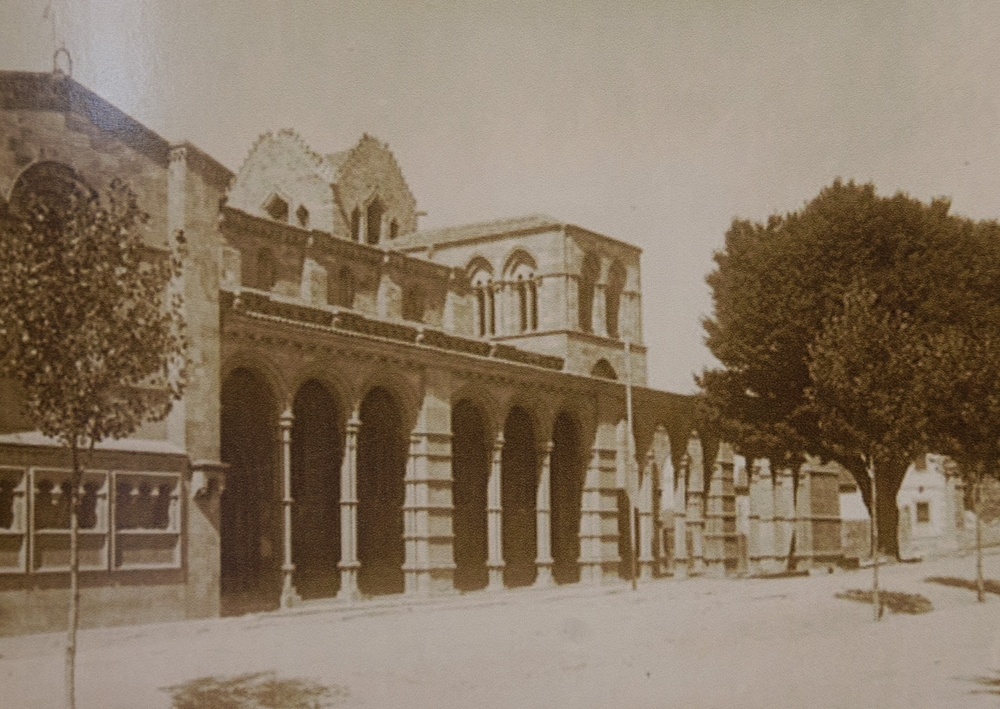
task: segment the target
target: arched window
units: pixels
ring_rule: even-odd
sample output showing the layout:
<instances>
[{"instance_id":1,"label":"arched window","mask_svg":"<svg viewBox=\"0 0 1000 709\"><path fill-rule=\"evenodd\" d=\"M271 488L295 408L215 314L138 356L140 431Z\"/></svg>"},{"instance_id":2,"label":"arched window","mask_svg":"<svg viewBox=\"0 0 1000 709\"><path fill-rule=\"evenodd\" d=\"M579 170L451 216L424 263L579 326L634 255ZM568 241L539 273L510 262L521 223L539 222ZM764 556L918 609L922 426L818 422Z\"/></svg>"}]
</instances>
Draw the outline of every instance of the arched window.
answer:
<instances>
[{"instance_id":1,"label":"arched window","mask_svg":"<svg viewBox=\"0 0 1000 709\"><path fill-rule=\"evenodd\" d=\"M597 361L589 374L594 377L616 380L617 376L616 372L607 360L602 358Z\"/></svg>"},{"instance_id":2,"label":"arched window","mask_svg":"<svg viewBox=\"0 0 1000 709\"><path fill-rule=\"evenodd\" d=\"M584 257L578 284L579 329L585 332L593 332L593 310L595 285L599 277L600 265L597 257L589 253Z\"/></svg>"},{"instance_id":3,"label":"arched window","mask_svg":"<svg viewBox=\"0 0 1000 709\"><path fill-rule=\"evenodd\" d=\"M366 212L366 242L369 244L378 244L381 238L382 220L384 208L381 202L377 196L369 205Z\"/></svg>"},{"instance_id":4,"label":"arched window","mask_svg":"<svg viewBox=\"0 0 1000 709\"><path fill-rule=\"evenodd\" d=\"M257 252L255 285L259 290L271 290L274 286L277 280L277 264L273 252L268 247L263 247Z\"/></svg>"},{"instance_id":5,"label":"arched window","mask_svg":"<svg viewBox=\"0 0 1000 709\"><path fill-rule=\"evenodd\" d=\"M523 251L518 251L509 258L505 270L505 277L512 300L508 300L508 305L512 310L508 311L513 317L513 322L509 322L507 327L518 332L525 332L536 329L538 321L537 308L537 294L534 282L535 276L535 263L529 254Z\"/></svg>"},{"instance_id":6,"label":"arched window","mask_svg":"<svg viewBox=\"0 0 1000 709\"><path fill-rule=\"evenodd\" d=\"M404 320L416 322L423 322L425 310L426 300L424 290L420 284L414 284L405 291L403 302L403 309L402 315Z\"/></svg>"},{"instance_id":7,"label":"arched window","mask_svg":"<svg viewBox=\"0 0 1000 709\"><path fill-rule=\"evenodd\" d=\"M351 213L350 218L350 231L352 240L356 242L360 242L360 210L356 206Z\"/></svg>"},{"instance_id":8,"label":"arched window","mask_svg":"<svg viewBox=\"0 0 1000 709\"><path fill-rule=\"evenodd\" d=\"M300 205L296 211L296 218L300 227L304 228L308 228L309 224L309 210L304 205Z\"/></svg>"},{"instance_id":9,"label":"arched window","mask_svg":"<svg viewBox=\"0 0 1000 709\"><path fill-rule=\"evenodd\" d=\"M617 260L611 267L606 290L606 321L608 337L620 338L620 330L619 313L621 305L621 298L625 283L625 270Z\"/></svg>"},{"instance_id":10,"label":"arched window","mask_svg":"<svg viewBox=\"0 0 1000 709\"><path fill-rule=\"evenodd\" d=\"M289 215L289 203L276 194L272 194L265 204L265 210L273 220L287 222Z\"/></svg>"},{"instance_id":11,"label":"arched window","mask_svg":"<svg viewBox=\"0 0 1000 709\"><path fill-rule=\"evenodd\" d=\"M391 219L389 227L389 236L390 240L394 240L398 237L399 229L399 225L396 219Z\"/></svg>"},{"instance_id":12,"label":"arched window","mask_svg":"<svg viewBox=\"0 0 1000 709\"><path fill-rule=\"evenodd\" d=\"M58 162L44 161L33 165L22 173L15 183L10 193L9 208L11 212L21 217L27 217L34 201L57 213L63 213L70 209L74 201L82 201L93 197L95 193L71 167Z\"/></svg>"},{"instance_id":13,"label":"arched window","mask_svg":"<svg viewBox=\"0 0 1000 709\"><path fill-rule=\"evenodd\" d=\"M328 303L344 308L353 308L356 288L356 283L353 271L348 267L344 265L339 272L336 281L328 284Z\"/></svg>"},{"instance_id":14,"label":"arched window","mask_svg":"<svg viewBox=\"0 0 1000 709\"><path fill-rule=\"evenodd\" d=\"M467 271L472 273L470 280L476 304L475 317L475 331L480 338L496 334L493 286L491 267L484 259L477 259L478 263L474 261Z\"/></svg>"}]
</instances>

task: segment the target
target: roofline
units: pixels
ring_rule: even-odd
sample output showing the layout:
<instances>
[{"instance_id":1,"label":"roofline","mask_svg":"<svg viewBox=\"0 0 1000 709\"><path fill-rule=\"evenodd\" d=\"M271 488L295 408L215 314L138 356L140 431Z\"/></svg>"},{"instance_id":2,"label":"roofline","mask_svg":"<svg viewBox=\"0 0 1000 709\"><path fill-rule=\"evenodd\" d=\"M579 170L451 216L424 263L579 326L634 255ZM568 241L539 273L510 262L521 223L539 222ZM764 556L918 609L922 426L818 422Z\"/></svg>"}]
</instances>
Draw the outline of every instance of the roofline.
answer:
<instances>
[{"instance_id":1,"label":"roofline","mask_svg":"<svg viewBox=\"0 0 1000 709\"><path fill-rule=\"evenodd\" d=\"M198 172L214 183L224 180L228 183L232 176L231 171L209 155L189 142L173 144L96 93L68 76L57 73L0 70L0 109L51 111L77 114L130 147L152 159L163 167L168 167L171 151L177 147L185 147L194 158L190 163Z\"/></svg>"}]
</instances>

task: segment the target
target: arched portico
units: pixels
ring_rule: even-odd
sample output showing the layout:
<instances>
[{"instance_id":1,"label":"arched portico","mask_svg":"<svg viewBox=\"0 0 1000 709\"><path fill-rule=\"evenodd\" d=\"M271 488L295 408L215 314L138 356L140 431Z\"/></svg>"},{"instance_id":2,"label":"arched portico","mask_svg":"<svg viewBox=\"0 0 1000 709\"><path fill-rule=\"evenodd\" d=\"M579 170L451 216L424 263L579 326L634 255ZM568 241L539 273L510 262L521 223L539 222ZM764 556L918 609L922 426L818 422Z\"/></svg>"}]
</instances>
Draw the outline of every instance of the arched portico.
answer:
<instances>
[{"instance_id":1,"label":"arched portico","mask_svg":"<svg viewBox=\"0 0 1000 709\"><path fill-rule=\"evenodd\" d=\"M580 554L580 527L582 507L582 496L586 462L581 445L580 426L568 413L560 412L553 425L551 456L551 551L553 562L552 575L557 583L573 583L580 580L579 560Z\"/></svg>"},{"instance_id":2,"label":"arched portico","mask_svg":"<svg viewBox=\"0 0 1000 709\"><path fill-rule=\"evenodd\" d=\"M281 532L279 494L278 402L273 391L259 371L237 367L226 378L222 386L221 409L221 458L230 465L221 501L221 588L225 608L233 612L276 606L281 582Z\"/></svg>"},{"instance_id":3,"label":"arched portico","mask_svg":"<svg viewBox=\"0 0 1000 709\"><path fill-rule=\"evenodd\" d=\"M376 595L404 592L403 564L405 557L403 526L404 481L408 452L408 441L398 398L385 388L378 386L370 390L361 402L357 440L357 554L360 565L357 578L358 588L363 595Z\"/></svg>"},{"instance_id":4,"label":"arched portico","mask_svg":"<svg viewBox=\"0 0 1000 709\"><path fill-rule=\"evenodd\" d=\"M526 410L519 406L513 406L509 412L505 423L503 436L501 486L502 526L502 543L504 566L504 584L509 587L529 585L535 581L537 540L536 515L537 456L534 422Z\"/></svg>"},{"instance_id":5,"label":"arched portico","mask_svg":"<svg viewBox=\"0 0 1000 709\"><path fill-rule=\"evenodd\" d=\"M453 408L451 417L452 427L452 478L454 553L455 564L454 585L457 590L467 591L485 587L489 580L487 565L488 551L487 510L487 490L491 458L491 437L486 418L478 406L469 399L461 399Z\"/></svg>"},{"instance_id":6,"label":"arched portico","mask_svg":"<svg viewBox=\"0 0 1000 709\"><path fill-rule=\"evenodd\" d=\"M340 469L344 446L344 419L341 407L329 388L316 379L310 379L300 386L293 402L293 420L291 432L291 474L293 506L292 513L292 558L295 568L294 577L296 590L304 599L335 596L339 588L338 564L340 560Z\"/></svg>"}]
</instances>

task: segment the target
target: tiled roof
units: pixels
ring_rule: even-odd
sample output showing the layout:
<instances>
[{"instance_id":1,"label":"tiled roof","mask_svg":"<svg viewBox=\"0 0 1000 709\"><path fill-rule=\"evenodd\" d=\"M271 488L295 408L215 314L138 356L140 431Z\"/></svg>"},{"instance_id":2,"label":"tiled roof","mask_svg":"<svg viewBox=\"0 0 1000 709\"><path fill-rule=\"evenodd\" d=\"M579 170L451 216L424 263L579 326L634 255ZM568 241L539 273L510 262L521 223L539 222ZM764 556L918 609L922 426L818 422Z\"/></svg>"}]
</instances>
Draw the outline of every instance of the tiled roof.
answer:
<instances>
[{"instance_id":1,"label":"tiled roof","mask_svg":"<svg viewBox=\"0 0 1000 709\"><path fill-rule=\"evenodd\" d=\"M562 228L566 223L546 215L535 214L520 217L501 219L451 227L420 231L402 236L396 241L396 247L406 247L448 243L519 231L540 230L548 228Z\"/></svg>"}]
</instances>

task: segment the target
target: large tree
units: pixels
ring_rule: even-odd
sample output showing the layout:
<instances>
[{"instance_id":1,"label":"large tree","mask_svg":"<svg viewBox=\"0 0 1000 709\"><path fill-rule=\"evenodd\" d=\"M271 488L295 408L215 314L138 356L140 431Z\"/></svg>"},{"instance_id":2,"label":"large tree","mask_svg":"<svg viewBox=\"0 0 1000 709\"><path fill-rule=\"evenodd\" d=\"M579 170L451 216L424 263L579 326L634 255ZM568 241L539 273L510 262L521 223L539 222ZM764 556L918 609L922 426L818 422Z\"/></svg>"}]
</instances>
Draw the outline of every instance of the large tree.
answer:
<instances>
[{"instance_id":1,"label":"large tree","mask_svg":"<svg viewBox=\"0 0 1000 709\"><path fill-rule=\"evenodd\" d=\"M749 456L766 456L793 466L807 453L836 459L838 449L820 427L817 413L806 395L811 385L809 349L831 319L843 311L845 293L863 281L886 311L902 313L914 324L940 320L953 306L948 284L955 282L962 265L955 257L962 241L955 237L969 228L968 221L949 215L950 202L938 199L926 204L901 193L890 197L878 196L873 185L836 181L800 210L759 223L736 219L726 235L724 249L715 254L716 269L706 278L713 292L714 313L704 321L708 346L723 367L704 371L698 380L705 393L704 408L722 434ZM883 550L898 552L896 495L909 462L902 453L879 467L879 517ZM867 504L871 505L867 468L858 458L839 460L857 479Z\"/></svg>"},{"instance_id":2,"label":"large tree","mask_svg":"<svg viewBox=\"0 0 1000 709\"><path fill-rule=\"evenodd\" d=\"M68 449L72 467L70 486L70 601L66 664L66 694L68 707L75 706L75 655L79 608L79 567L78 534L81 481L87 452L103 439L130 436L144 421L163 419L183 390L185 357L181 295L175 285L181 269L183 247L172 252L147 248L143 236L148 218L127 185L113 180L103 200L72 173L66 171L49 175L35 186L19 191L8 208L0 208L0 375L14 380L23 392L26 415L43 433L60 441Z\"/></svg>"},{"instance_id":3,"label":"large tree","mask_svg":"<svg viewBox=\"0 0 1000 709\"><path fill-rule=\"evenodd\" d=\"M964 296L964 306L955 309L949 318L938 325L927 339L916 388L927 409L929 446L935 451L949 455L958 465L958 469L970 489L976 520L976 571L978 600L984 601L981 537L981 501L984 480L988 478L1000 479L1000 226L995 221L978 224L966 238L967 249L962 261L965 266L960 280L952 285L956 297Z\"/></svg>"}]
</instances>

